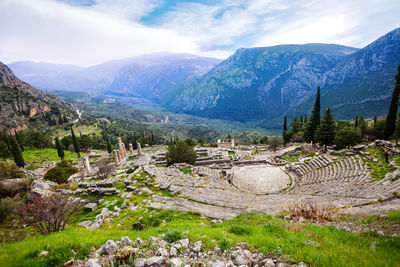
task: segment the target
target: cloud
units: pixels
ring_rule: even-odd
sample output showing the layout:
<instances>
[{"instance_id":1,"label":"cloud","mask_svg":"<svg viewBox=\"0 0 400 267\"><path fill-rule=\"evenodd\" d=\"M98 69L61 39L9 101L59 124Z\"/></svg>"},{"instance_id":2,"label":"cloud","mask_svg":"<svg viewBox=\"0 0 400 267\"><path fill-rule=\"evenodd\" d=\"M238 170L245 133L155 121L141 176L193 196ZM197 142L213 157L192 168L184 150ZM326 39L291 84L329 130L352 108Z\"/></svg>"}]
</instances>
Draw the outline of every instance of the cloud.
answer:
<instances>
[{"instance_id":1,"label":"cloud","mask_svg":"<svg viewBox=\"0 0 400 267\"><path fill-rule=\"evenodd\" d=\"M87 65L100 63L108 60L158 52L183 52L223 58L228 56L240 47L267 46L280 44L317 42L332 43L361 47L366 45L383 34L399 26L400 1L396 0L367 1L363 0L296 0L221 0L211 1L189 0L56 0L0 0L0 60L7 62L18 60L32 60Z\"/></svg>"},{"instance_id":2,"label":"cloud","mask_svg":"<svg viewBox=\"0 0 400 267\"><path fill-rule=\"evenodd\" d=\"M82 8L48 0L37 0L33 1L17 0L7 1L1 0L0 5L0 44L0 60L6 61L19 60L28 60L69 63L85 65L95 64L113 59L164 51L194 53L198 50L197 45L189 39L181 36L174 31L169 29L146 27L135 22L86 8Z\"/></svg>"}]
</instances>

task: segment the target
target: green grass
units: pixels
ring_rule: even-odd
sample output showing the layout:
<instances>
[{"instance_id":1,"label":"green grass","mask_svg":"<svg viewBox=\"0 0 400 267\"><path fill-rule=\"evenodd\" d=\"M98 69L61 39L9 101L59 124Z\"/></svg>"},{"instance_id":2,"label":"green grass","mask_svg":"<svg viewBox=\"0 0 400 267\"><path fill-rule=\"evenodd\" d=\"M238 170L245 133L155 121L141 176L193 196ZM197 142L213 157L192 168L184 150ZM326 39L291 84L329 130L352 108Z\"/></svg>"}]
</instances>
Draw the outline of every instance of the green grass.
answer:
<instances>
[{"instance_id":1,"label":"green grass","mask_svg":"<svg viewBox=\"0 0 400 267\"><path fill-rule=\"evenodd\" d=\"M190 168L183 168L185 169L181 169L180 171L186 174L191 174L192 173Z\"/></svg>"},{"instance_id":2,"label":"green grass","mask_svg":"<svg viewBox=\"0 0 400 267\"><path fill-rule=\"evenodd\" d=\"M22 152L24 160L27 162L39 162L54 161L58 161L61 159L58 157L57 150L52 148L37 149L25 148L23 152ZM64 150L65 155L64 156L65 159L75 159L77 158L77 154L66 150ZM11 160L13 158L8 156L7 160ZM85 153L80 153L82 157L83 155L84 157ZM30 167L31 170L35 168L35 167ZM37 167L41 167L40 166L36 166L37 169Z\"/></svg>"},{"instance_id":3,"label":"green grass","mask_svg":"<svg viewBox=\"0 0 400 267\"><path fill-rule=\"evenodd\" d=\"M94 134L97 136L101 136L101 132L103 132L95 125L81 125L77 126L74 126L74 132L77 134L82 133L82 135ZM71 134L70 130L66 130L62 128L61 128L52 132L52 134L54 138L57 136L61 139L62 137L67 136Z\"/></svg>"},{"instance_id":4,"label":"green grass","mask_svg":"<svg viewBox=\"0 0 400 267\"><path fill-rule=\"evenodd\" d=\"M148 225L144 231L139 232L130 230L130 225L136 216L147 214L140 210L137 215L130 214L123 227L117 225L124 220L123 216L102 226L101 230L97 231L87 230L81 227L71 226L59 233L55 233L45 236L35 236L20 242L10 243L0 247L0 266L50 266L48 262L42 262L38 256L41 250L57 251L58 257L64 261L71 257L69 253L71 248L78 252L77 258L85 257L87 248L93 247L98 248L108 239L119 240L123 235L134 239L138 237L148 240L150 236L155 236L165 233L171 233L172 239L176 236L187 237L194 242L202 239L205 249L211 249L219 243L228 249L238 242L244 241L248 242L252 250L274 255L275 256L288 255L289 262L305 262L310 266L399 266L400 260L400 238L394 237L387 237L368 233L360 235L337 229L331 226L320 226L309 224L290 223L264 214L244 214L232 220L209 226L200 225L201 221L207 223L208 219L202 219L196 214L166 210L157 212L151 216L147 215ZM156 227L149 226L156 221L166 220L165 224L161 223ZM375 249L371 249L371 244L375 242ZM248 230L242 231L235 231L239 228ZM187 230L187 235L182 234ZM315 244L309 244L312 240ZM148 218L152 218L150 223Z\"/></svg>"},{"instance_id":5,"label":"green grass","mask_svg":"<svg viewBox=\"0 0 400 267\"><path fill-rule=\"evenodd\" d=\"M369 148L365 150L367 152L378 160L378 162L374 162L368 159L363 158L365 162L366 162L370 169L372 174L372 181L381 180L385 177L386 174L394 171L392 167L385 161L384 151L380 148L378 148L372 147L374 148Z\"/></svg>"}]
</instances>

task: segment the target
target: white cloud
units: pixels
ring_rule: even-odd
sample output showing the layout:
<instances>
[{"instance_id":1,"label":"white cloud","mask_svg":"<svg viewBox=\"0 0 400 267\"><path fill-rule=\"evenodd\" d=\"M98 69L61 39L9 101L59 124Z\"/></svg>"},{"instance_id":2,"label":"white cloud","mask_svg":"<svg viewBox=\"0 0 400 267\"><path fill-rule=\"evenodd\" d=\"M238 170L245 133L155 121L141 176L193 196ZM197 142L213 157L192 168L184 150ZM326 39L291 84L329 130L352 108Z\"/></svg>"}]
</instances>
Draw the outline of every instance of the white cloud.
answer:
<instances>
[{"instance_id":1,"label":"white cloud","mask_svg":"<svg viewBox=\"0 0 400 267\"><path fill-rule=\"evenodd\" d=\"M0 60L7 62L18 60L30 60L88 65L103 62L107 60L164 51L192 53L222 58L226 57L239 47L266 46L288 43L304 43L313 42L336 43L352 46L361 47L369 43L383 34L399 26L400 1L396 0L367 1L363 0L296 0L224 0L213 5L190 2L177 3L175 7L165 12L155 21L157 26L148 27L141 24L140 19L164 4L166 0L97 0L94 6L73 6L52 0L0 0Z\"/></svg>"},{"instance_id":2,"label":"white cloud","mask_svg":"<svg viewBox=\"0 0 400 267\"><path fill-rule=\"evenodd\" d=\"M0 60L7 62L18 60L28 60L69 63L87 65L100 63L107 60L164 51L195 53L198 49L196 44L189 39L183 37L171 30L146 27L134 22L84 8L75 7L47 0L37 0L33 1L15 0L10 1L2 0L0 4Z\"/></svg>"}]
</instances>

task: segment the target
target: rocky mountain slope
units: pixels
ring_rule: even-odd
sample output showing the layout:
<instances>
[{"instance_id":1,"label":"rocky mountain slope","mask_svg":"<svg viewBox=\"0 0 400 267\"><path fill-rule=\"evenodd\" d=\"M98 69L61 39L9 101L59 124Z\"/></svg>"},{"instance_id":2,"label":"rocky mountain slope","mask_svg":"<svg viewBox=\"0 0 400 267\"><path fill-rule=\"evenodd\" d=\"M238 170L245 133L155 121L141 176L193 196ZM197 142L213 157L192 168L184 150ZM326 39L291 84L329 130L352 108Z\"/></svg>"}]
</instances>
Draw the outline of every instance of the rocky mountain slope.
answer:
<instances>
[{"instance_id":1,"label":"rocky mountain slope","mask_svg":"<svg viewBox=\"0 0 400 267\"><path fill-rule=\"evenodd\" d=\"M345 119L352 118L360 114L369 117L377 115L386 114L395 81L394 77L397 71L397 67L400 62L400 28L385 35L364 48L344 58L334 67L326 73L321 81L321 103L323 109L331 107L337 119ZM300 105L289 113L293 115L300 113L309 111L312 107L316 91L315 89L309 97L304 99Z\"/></svg>"},{"instance_id":2,"label":"rocky mountain slope","mask_svg":"<svg viewBox=\"0 0 400 267\"><path fill-rule=\"evenodd\" d=\"M107 92L109 94L120 95L141 96L146 89L160 91L159 87L163 88L180 85L187 78L192 75L196 77L205 73L220 61L216 59L184 54L156 53L158 54L147 55L110 61L85 68L80 66L56 64L29 62L13 62L9 66L19 78L41 89L51 89L71 91Z\"/></svg>"},{"instance_id":3,"label":"rocky mountain slope","mask_svg":"<svg viewBox=\"0 0 400 267\"><path fill-rule=\"evenodd\" d=\"M254 119L272 118L284 113L292 108L313 89L317 87L326 72L337 64L341 58L356 51L356 49L337 45L315 44L308 44L304 45L284 45L262 48L240 49L233 55L221 63L200 79L185 87L183 91L169 104L169 108L178 111L183 111L202 116L243 121Z\"/></svg>"},{"instance_id":4,"label":"rocky mountain slope","mask_svg":"<svg viewBox=\"0 0 400 267\"><path fill-rule=\"evenodd\" d=\"M12 129L16 130L25 129L30 125L35 125L38 129L64 123L72 119L76 116L71 106L68 105L57 97L46 93L33 87L17 78L11 70L7 66L0 62L0 129Z\"/></svg>"}]
</instances>

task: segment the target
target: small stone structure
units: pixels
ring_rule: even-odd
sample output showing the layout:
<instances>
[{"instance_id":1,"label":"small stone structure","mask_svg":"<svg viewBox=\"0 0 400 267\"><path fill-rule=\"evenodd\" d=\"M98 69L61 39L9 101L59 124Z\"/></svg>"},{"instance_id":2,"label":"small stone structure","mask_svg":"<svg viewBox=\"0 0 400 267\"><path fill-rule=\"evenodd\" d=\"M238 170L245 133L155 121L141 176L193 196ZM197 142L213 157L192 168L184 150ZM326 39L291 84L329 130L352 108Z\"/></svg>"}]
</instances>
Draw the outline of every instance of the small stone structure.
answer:
<instances>
[{"instance_id":1,"label":"small stone structure","mask_svg":"<svg viewBox=\"0 0 400 267\"><path fill-rule=\"evenodd\" d=\"M133 147L131 143L129 143L129 149L130 155L133 155Z\"/></svg>"},{"instance_id":2,"label":"small stone structure","mask_svg":"<svg viewBox=\"0 0 400 267\"><path fill-rule=\"evenodd\" d=\"M140 143L137 143L137 147L138 155L141 155L142 153L142 151Z\"/></svg>"},{"instance_id":3,"label":"small stone structure","mask_svg":"<svg viewBox=\"0 0 400 267\"><path fill-rule=\"evenodd\" d=\"M86 156L82 158L84 165L84 166L86 170L88 175L89 175L93 172L92 171L89 161L89 156Z\"/></svg>"},{"instance_id":4,"label":"small stone structure","mask_svg":"<svg viewBox=\"0 0 400 267\"><path fill-rule=\"evenodd\" d=\"M218 148L231 148L235 146L235 142L234 141L236 140L232 139L219 139L217 140Z\"/></svg>"}]
</instances>

